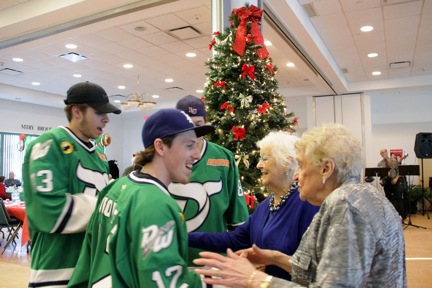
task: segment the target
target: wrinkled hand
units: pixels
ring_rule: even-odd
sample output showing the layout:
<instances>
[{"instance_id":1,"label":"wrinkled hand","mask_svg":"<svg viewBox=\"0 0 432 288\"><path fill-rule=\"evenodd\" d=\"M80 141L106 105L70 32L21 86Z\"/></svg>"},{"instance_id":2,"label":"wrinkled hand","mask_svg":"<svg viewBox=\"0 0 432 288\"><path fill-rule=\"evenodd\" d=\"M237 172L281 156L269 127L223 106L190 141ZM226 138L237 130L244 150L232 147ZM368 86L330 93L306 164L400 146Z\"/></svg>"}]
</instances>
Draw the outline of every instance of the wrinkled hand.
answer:
<instances>
[{"instance_id":1,"label":"wrinkled hand","mask_svg":"<svg viewBox=\"0 0 432 288\"><path fill-rule=\"evenodd\" d=\"M216 253L208 252L201 252L200 254L201 258L193 260L194 264L201 266L210 266L220 270L196 269L196 273L207 276L216 277L214 278L205 278L204 281L208 284L222 285L224 286L237 288L238 287L246 287L250 276L256 271L254 265L245 258L235 254L231 249L227 249L227 257L221 255ZM260 273L265 274L261 272Z\"/></svg>"},{"instance_id":2,"label":"wrinkled hand","mask_svg":"<svg viewBox=\"0 0 432 288\"><path fill-rule=\"evenodd\" d=\"M252 247L248 249L242 250L243 252L242 257L246 258L251 262L258 265L275 265L275 260L276 256L281 252L274 250L265 249L261 249L256 245L254 243Z\"/></svg>"}]
</instances>

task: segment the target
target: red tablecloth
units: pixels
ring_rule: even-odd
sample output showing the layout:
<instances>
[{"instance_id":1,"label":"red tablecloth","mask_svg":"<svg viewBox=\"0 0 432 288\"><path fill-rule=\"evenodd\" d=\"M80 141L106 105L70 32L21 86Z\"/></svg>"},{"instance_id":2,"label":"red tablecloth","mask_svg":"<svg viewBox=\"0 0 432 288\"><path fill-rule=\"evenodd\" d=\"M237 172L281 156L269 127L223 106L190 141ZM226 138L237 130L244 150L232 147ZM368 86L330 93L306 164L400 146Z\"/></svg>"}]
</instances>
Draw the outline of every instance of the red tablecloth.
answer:
<instances>
[{"instance_id":1,"label":"red tablecloth","mask_svg":"<svg viewBox=\"0 0 432 288\"><path fill-rule=\"evenodd\" d=\"M12 204L6 205L7 213L8 211L9 215L14 217L22 221L23 221L22 234L22 238L21 242L22 246L26 244L27 244L30 239L28 228L28 223L26 215L25 204L25 203L18 204L20 205Z\"/></svg>"}]
</instances>

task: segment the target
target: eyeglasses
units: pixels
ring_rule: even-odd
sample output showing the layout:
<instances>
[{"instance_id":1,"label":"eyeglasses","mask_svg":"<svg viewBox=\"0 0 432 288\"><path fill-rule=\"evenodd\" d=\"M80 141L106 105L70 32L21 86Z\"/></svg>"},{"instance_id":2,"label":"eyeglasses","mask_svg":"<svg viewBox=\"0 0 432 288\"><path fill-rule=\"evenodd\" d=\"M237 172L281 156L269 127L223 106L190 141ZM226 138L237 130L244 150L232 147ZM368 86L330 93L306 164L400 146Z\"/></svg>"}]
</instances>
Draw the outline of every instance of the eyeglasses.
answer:
<instances>
[{"instance_id":1,"label":"eyeglasses","mask_svg":"<svg viewBox=\"0 0 432 288\"><path fill-rule=\"evenodd\" d=\"M259 158L259 162L267 163L268 160L272 158L272 156L263 156Z\"/></svg>"}]
</instances>

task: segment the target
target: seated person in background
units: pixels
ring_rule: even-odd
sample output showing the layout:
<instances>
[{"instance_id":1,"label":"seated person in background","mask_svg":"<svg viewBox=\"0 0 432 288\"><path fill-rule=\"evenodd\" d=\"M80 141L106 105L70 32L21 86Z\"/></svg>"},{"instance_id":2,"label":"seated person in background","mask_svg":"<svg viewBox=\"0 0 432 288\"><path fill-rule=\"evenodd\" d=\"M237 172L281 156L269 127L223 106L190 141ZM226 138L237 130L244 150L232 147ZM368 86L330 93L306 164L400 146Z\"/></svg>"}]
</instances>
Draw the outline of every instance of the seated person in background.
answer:
<instances>
[{"instance_id":1,"label":"seated person in background","mask_svg":"<svg viewBox=\"0 0 432 288\"><path fill-rule=\"evenodd\" d=\"M6 193L6 187L4 185L5 176L0 176L0 198L4 200L11 200L11 196Z\"/></svg>"},{"instance_id":2,"label":"seated person in background","mask_svg":"<svg viewBox=\"0 0 432 288\"><path fill-rule=\"evenodd\" d=\"M210 233L206 232L189 232L189 246L204 249L215 252L225 252L227 248L238 250L249 248L254 244L266 249L278 250L291 256L296 250L303 235L319 208L308 203L300 200L297 185L293 181L293 176L297 166L294 144L299 138L284 132L271 132L258 143L261 157L257 167L262 173L262 182L272 194L260 204L246 222L231 232ZM277 266L270 265L265 267L265 272L277 277L289 280L290 276L288 272Z\"/></svg>"},{"instance_id":3,"label":"seated person in background","mask_svg":"<svg viewBox=\"0 0 432 288\"><path fill-rule=\"evenodd\" d=\"M329 124L304 132L295 146L297 154L298 167L293 178L299 181L300 198L314 205L322 205L305 233L297 250L291 257L278 251L260 249L255 246L239 256L228 249L227 257L211 252L204 252L200 254L203 258L195 260L196 265L208 265L220 269L214 270L196 269L197 273L217 278L205 278L205 283L234 287L246 287L250 288L269 287L407 287L404 236L399 216L387 198L372 185L360 182L362 167L361 147L360 142L353 134L340 124ZM273 264L281 267L290 272L292 276L292 282L270 276L256 269L247 259L257 264Z\"/></svg>"},{"instance_id":4,"label":"seated person in background","mask_svg":"<svg viewBox=\"0 0 432 288\"><path fill-rule=\"evenodd\" d=\"M18 187L22 185L22 184L19 180L14 178L15 175L13 171L9 172L9 179L6 179L5 183L3 184L7 187L16 186Z\"/></svg>"}]
</instances>

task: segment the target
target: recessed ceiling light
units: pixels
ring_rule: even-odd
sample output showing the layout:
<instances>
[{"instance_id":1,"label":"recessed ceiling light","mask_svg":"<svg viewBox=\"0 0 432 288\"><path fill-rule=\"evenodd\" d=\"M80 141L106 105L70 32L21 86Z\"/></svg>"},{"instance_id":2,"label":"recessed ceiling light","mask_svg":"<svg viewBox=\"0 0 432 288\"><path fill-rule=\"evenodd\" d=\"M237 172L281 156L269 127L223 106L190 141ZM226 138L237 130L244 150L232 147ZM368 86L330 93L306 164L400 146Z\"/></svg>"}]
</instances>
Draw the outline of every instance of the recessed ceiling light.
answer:
<instances>
[{"instance_id":1,"label":"recessed ceiling light","mask_svg":"<svg viewBox=\"0 0 432 288\"><path fill-rule=\"evenodd\" d=\"M363 26L359 29L363 32L369 32L373 30L374 29L373 26Z\"/></svg>"},{"instance_id":2,"label":"recessed ceiling light","mask_svg":"<svg viewBox=\"0 0 432 288\"><path fill-rule=\"evenodd\" d=\"M123 85L119 85L117 88L123 90L127 88Z\"/></svg>"},{"instance_id":3,"label":"recessed ceiling light","mask_svg":"<svg viewBox=\"0 0 432 288\"><path fill-rule=\"evenodd\" d=\"M32 85L37 86L41 85L40 84L40 82L32 82Z\"/></svg>"},{"instance_id":4,"label":"recessed ceiling light","mask_svg":"<svg viewBox=\"0 0 432 288\"><path fill-rule=\"evenodd\" d=\"M115 103L121 103L121 100L115 99L117 100L112 101Z\"/></svg>"},{"instance_id":5,"label":"recessed ceiling light","mask_svg":"<svg viewBox=\"0 0 432 288\"><path fill-rule=\"evenodd\" d=\"M295 64L291 62L290 62L286 64L288 67L295 67Z\"/></svg>"},{"instance_id":6,"label":"recessed ceiling light","mask_svg":"<svg viewBox=\"0 0 432 288\"><path fill-rule=\"evenodd\" d=\"M69 49L76 49L77 47L77 45L70 43L72 44L66 44L65 47Z\"/></svg>"},{"instance_id":7,"label":"recessed ceiling light","mask_svg":"<svg viewBox=\"0 0 432 288\"><path fill-rule=\"evenodd\" d=\"M378 53L370 53L367 55L369 58L373 58L378 56Z\"/></svg>"},{"instance_id":8,"label":"recessed ceiling light","mask_svg":"<svg viewBox=\"0 0 432 288\"><path fill-rule=\"evenodd\" d=\"M174 81L173 79L169 78L165 79L165 81L166 83L170 83Z\"/></svg>"},{"instance_id":9,"label":"recessed ceiling light","mask_svg":"<svg viewBox=\"0 0 432 288\"><path fill-rule=\"evenodd\" d=\"M156 98L155 99L159 98L159 95L155 95L157 94L153 95L152 94L152 98Z\"/></svg>"},{"instance_id":10,"label":"recessed ceiling light","mask_svg":"<svg viewBox=\"0 0 432 288\"><path fill-rule=\"evenodd\" d=\"M191 58L196 57L196 53L190 52L191 53L186 53L186 57L187 57Z\"/></svg>"},{"instance_id":11,"label":"recessed ceiling light","mask_svg":"<svg viewBox=\"0 0 432 288\"><path fill-rule=\"evenodd\" d=\"M73 77L77 78L81 78L83 76L80 74L73 74Z\"/></svg>"},{"instance_id":12,"label":"recessed ceiling light","mask_svg":"<svg viewBox=\"0 0 432 288\"><path fill-rule=\"evenodd\" d=\"M381 72L379 71L374 71L373 70L372 75L376 76L381 75Z\"/></svg>"},{"instance_id":13,"label":"recessed ceiling light","mask_svg":"<svg viewBox=\"0 0 432 288\"><path fill-rule=\"evenodd\" d=\"M267 40L265 40L264 43L266 46L271 46L272 45L271 41Z\"/></svg>"},{"instance_id":14,"label":"recessed ceiling light","mask_svg":"<svg viewBox=\"0 0 432 288\"><path fill-rule=\"evenodd\" d=\"M199 89L195 91L197 92L195 93L201 93L205 92L201 89Z\"/></svg>"},{"instance_id":15,"label":"recessed ceiling light","mask_svg":"<svg viewBox=\"0 0 432 288\"><path fill-rule=\"evenodd\" d=\"M21 58L16 57L12 59L14 62L23 62L23 59Z\"/></svg>"},{"instance_id":16,"label":"recessed ceiling light","mask_svg":"<svg viewBox=\"0 0 432 288\"><path fill-rule=\"evenodd\" d=\"M126 69L130 69L133 68L133 64L127 63L122 66Z\"/></svg>"}]
</instances>

